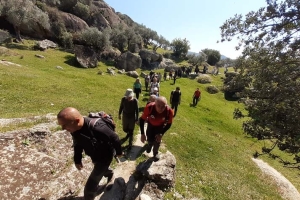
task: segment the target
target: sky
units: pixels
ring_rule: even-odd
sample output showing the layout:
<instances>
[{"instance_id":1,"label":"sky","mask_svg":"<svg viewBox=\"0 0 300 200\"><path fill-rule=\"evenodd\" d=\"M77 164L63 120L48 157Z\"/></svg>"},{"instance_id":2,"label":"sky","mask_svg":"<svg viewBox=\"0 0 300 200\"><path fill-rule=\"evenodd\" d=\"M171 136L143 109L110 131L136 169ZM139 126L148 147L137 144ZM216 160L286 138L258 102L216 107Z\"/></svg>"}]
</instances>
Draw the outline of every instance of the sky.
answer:
<instances>
[{"instance_id":1,"label":"sky","mask_svg":"<svg viewBox=\"0 0 300 200\"><path fill-rule=\"evenodd\" d=\"M153 30L164 37L171 42L176 38L184 39L185 37L190 43L190 51L195 52L199 52L203 49L207 48L217 50L223 55L232 59L234 59L241 55L241 50L236 52L235 47L239 42L235 39L229 42L216 42L221 40L221 33L220 26L228 19L232 17L236 14L240 14L244 15L251 11L257 11L258 9L267 5L265 0L192 0L186 0L182 1L176 0L153 0L149 1L137 0L104 0L108 5L115 9L115 11L129 16L132 20Z\"/></svg>"}]
</instances>

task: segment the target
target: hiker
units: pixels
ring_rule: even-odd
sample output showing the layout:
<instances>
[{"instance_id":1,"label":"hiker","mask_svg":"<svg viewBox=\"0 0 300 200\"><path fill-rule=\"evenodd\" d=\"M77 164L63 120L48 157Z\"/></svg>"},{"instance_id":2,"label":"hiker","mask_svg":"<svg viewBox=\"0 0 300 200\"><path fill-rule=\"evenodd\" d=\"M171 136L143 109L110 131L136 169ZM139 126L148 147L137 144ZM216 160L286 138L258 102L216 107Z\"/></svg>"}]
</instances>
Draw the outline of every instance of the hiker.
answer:
<instances>
[{"instance_id":1,"label":"hiker","mask_svg":"<svg viewBox=\"0 0 300 200\"><path fill-rule=\"evenodd\" d=\"M154 88L158 88L157 89L158 94L160 90L160 85L157 81L157 78L154 78L152 83L151 81L150 88L150 95L154 93Z\"/></svg>"},{"instance_id":2,"label":"hiker","mask_svg":"<svg viewBox=\"0 0 300 200\"><path fill-rule=\"evenodd\" d=\"M145 76L145 88L147 92L148 90L150 79L150 75L149 74Z\"/></svg>"},{"instance_id":3,"label":"hiker","mask_svg":"<svg viewBox=\"0 0 300 200\"><path fill-rule=\"evenodd\" d=\"M167 72L165 70L163 75L164 81L166 81L167 77Z\"/></svg>"},{"instance_id":4,"label":"hiker","mask_svg":"<svg viewBox=\"0 0 300 200\"><path fill-rule=\"evenodd\" d=\"M153 95L150 95L148 101L146 105L148 105L150 103L155 102L155 101L157 97L155 94L151 94Z\"/></svg>"},{"instance_id":5,"label":"hiker","mask_svg":"<svg viewBox=\"0 0 300 200\"><path fill-rule=\"evenodd\" d=\"M105 121L101 120L94 122L93 126L90 125L92 119L87 117L82 116L76 108L68 107L63 109L58 113L57 117L58 123L62 128L64 130L70 131L73 141L74 155L74 159L75 167L79 170L83 169L82 159L84 150L84 154L90 156L93 163L94 167L91 173L88 178L84 188L84 200L93 200L97 193L97 191L102 187L98 186L98 185L103 176L107 178L106 190L110 190L113 185L114 175L113 170L109 167L112 161L115 151L117 156L122 156L121 146L118 135L110 128L107 125Z\"/></svg>"},{"instance_id":6,"label":"hiker","mask_svg":"<svg viewBox=\"0 0 300 200\"><path fill-rule=\"evenodd\" d=\"M156 86L153 90L153 93L150 95L156 95L154 96L159 97L159 95L158 88Z\"/></svg>"},{"instance_id":7,"label":"hiker","mask_svg":"<svg viewBox=\"0 0 300 200\"><path fill-rule=\"evenodd\" d=\"M177 73L176 72L177 72L176 70L174 74L173 77L173 82L174 80L173 84L174 86L177 78Z\"/></svg>"},{"instance_id":8,"label":"hiker","mask_svg":"<svg viewBox=\"0 0 300 200\"><path fill-rule=\"evenodd\" d=\"M148 153L150 153L153 146L153 156L155 160L159 160L160 158L158 151L160 146L161 140L166 131L170 128L173 120L173 112L171 108L167 105L167 101L166 98L161 96L155 99L155 102L150 103L145 107L142 115L140 118L141 141L143 143L147 140L148 143L146 151ZM147 119L148 124L146 134L145 136L144 125L144 124Z\"/></svg>"},{"instance_id":9,"label":"hiker","mask_svg":"<svg viewBox=\"0 0 300 200\"><path fill-rule=\"evenodd\" d=\"M141 92L142 84L141 86L140 79L138 78L136 78L136 80L133 85L133 90L136 96L136 99L139 99L139 95Z\"/></svg>"},{"instance_id":10,"label":"hiker","mask_svg":"<svg viewBox=\"0 0 300 200\"><path fill-rule=\"evenodd\" d=\"M193 106L196 106L198 102L201 98L201 91L199 89L198 87L194 93L193 98Z\"/></svg>"},{"instance_id":11,"label":"hiker","mask_svg":"<svg viewBox=\"0 0 300 200\"><path fill-rule=\"evenodd\" d=\"M126 133L126 137L122 139L121 140L122 145L128 138L129 140L128 150L129 149L131 149L133 140L133 136L135 125L136 122L137 124L139 112L138 107L138 101L135 97L134 99L134 94L132 89L127 89L125 93L123 99L122 97L119 109L119 119L122 120L123 131ZM122 118L121 116L122 113Z\"/></svg>"},{"instance_id":12,"label":"hiker","mask_svg":"<svg viewBox=\"0 0 300 200\"><path fill-rule=\"evenodd\" d=\"M176 88L177 89L172 91L170 96L171 108L172 108L174 112L174 116L172 117L175 117L177 112L178 105L180 105L181 99L181 94L180 87L176 87Z\"/></svg>"}]
</instances>

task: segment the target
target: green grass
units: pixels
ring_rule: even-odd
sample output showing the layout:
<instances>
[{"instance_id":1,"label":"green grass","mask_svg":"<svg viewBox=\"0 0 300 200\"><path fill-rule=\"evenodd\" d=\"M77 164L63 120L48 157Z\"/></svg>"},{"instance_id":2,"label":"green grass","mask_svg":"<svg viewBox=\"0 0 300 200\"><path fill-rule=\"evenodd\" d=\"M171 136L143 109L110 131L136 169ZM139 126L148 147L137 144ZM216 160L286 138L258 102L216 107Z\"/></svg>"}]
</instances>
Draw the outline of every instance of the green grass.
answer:
<instances>
[{"instance_id":1,"label":"green grass","mask_svg":"<svg viewBox=\"0 0 300 200\"><path fill-rule=\"evenodd\" d=\"M182 101L175 119L171 128L166 134L163 139L166 148L174 154L177 160L176 171L176 186L166 194L166 199L174 199L173 192L178 192L186 198L221 199L236 200L245 199L281 199L276 187L269 179L265 177L251 160L252 155L256 150L260 150L262 143L248 137L242 132L241 126L242 122L233 119L233 110L237 107L242 108L242 105L232 101L225 101L223 93L211 94L206 92L207 85L199 84L194 80L186 78L179 78L174 86L172 81L161 82L161 94L169 99L171 91L180 86L182 94ZM99 70L106 72L107 66L100 62L97 68L91 69L83 69L74 67L74 55L58 50L48 50L44 52L30 50L33 42L26 41L24 45L10 44L11 49L9 55L1 55L0 58L22 65L22 67L0 65L0 118L29 117L51 113L57 113L66 106L76 107L82 114L86 114L90 111L98 111L103 110L113 115L117 124L117 131L121 137L125 136L121 127L121 122L117 118L119 103L127 88L131 88L135 79L124 75L111 76L106 73L102 75L96 74ZM279 171L294 184L296 188L300 189L299 171L286 168L276 161L264 156L263 159ZM198 86L202 92L202 97L197 107L190 107L193 93ZM219 76L214 76L212 84L221 87L223 73L221 69ZM139 101L139 106L144 108L148 95L143 91ZM45 55L45 59L36 58L35 54ZM7 128L0 127L0 132L5 132ZM59 70L55 66L61 66L64 70Z\"/></svg>"}]
</instances>

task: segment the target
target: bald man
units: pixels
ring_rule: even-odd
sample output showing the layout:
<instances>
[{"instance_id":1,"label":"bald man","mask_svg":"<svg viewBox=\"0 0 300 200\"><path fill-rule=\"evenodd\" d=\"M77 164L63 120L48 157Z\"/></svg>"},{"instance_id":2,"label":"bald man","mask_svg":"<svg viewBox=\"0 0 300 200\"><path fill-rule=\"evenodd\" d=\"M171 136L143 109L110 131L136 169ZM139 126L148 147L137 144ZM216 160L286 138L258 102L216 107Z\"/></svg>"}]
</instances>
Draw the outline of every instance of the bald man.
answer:
<instances>
[{"instance_id":1,"label":"bald man","mask_svg":"<svg viewBox=\"0 0 300 200\"><path fill-rule=\"evenodd\" d=\"M117 156L121 156L122 154L121 146L118 135L108 127L104 121L100 120L95 122L94 126L90 125L91 118L83 117L76 108L68 107L63 109L58 113L57 117L58 123L62 128L63 130L67 130L71 135L73 140L74 152L74 162L77 169L79 170L83 169L82 158L83 149L85 154L91 157L94 167L86 183L84 190L84 196L85 200L93 200L97 193L98 185L103 176L107 178L107 184L106 188L107 190L111 189L114 177L113 172L109 167L112 161L115 150Z\"/></svg>"},{"instance_id":2,"label":"bald man","mask_svg":"<svg viewBox=\"0 0 300 200\"><path fill-rule=\"evenodd\" d=\"M160 158L158 151L160 146L161 140L166 131L170 128L173 120L173 112L171 108L167 105L167 101L165 97L161 96L162 97L157 97L154 102L150 103L145 107L142 115L140 118L141 142L142 140L143 144L147 139L148 144L147 149L147 153L150 153L153 146L153 156L155 160L159 160ZM146 134L145 136L144 125L146 119L148 123Z\"/></svg>"}]
</instances>

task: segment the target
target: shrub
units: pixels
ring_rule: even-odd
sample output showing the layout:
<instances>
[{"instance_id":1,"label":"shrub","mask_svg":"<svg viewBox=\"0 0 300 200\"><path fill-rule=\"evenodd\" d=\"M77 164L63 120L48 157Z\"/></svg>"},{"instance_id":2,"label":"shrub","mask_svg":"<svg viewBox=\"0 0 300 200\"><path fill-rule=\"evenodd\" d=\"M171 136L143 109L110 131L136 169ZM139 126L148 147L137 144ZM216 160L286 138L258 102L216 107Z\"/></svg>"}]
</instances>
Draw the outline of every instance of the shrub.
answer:
<instances>
[{"instance_id":1,"label":"shrub","mask_svg":"<svg viewBox=\"0 0 300 200\"><path fill-rule=\"evenodd\" d=\"M88 19L88 18L90 14L89 6L87 5L81 4L83 3L78 2L74 7L73 10L74 14L79 17L83 19L84 20Z\"/></svg>"},{"instance_id":2,"label":"shrub","mask_svg":"<svg viewBox=\"0 0 300 200\"><path fill-rule=\"evenodd\" d=\"M211 85L207 87L206 86L206 91L211 94L215 94L219 92L219 90L216 86L212 85Z\"/></svg>"},{"instance_id":3,"label":"shrub","mask_svg":"<svg viewBox=\"0 0 300 200\"><path fill-rule=\"evenodd\" d=\"M73 38L72 34L68 32L65 32L61 34L59 38L59 40L61 44L64 48L68 48L69 49L73 48Z\"/></svg>"},{"instance_id":4,"label":"shrub","mask_svg":"<svg viewBox=\"0 0 300 200\"><path fill-rule=\"evenodd\" d=\"M109 37L108 35L103 33L96 28L94 27L92 27L87 29L82 32L81 33L79 37L81 43L91 46L95 47L97 49L102 51L103 50L107 47L108 47L110 43L109 42Z\"/></svg>"},{"instance_id":5,"label":"shrub","mask_svg":"<svg viewBox=\"0 0 300 200\"><path fill-rule=\"evenodd\" d=\"M171 57L171 53L169 52L164 52L163 55L164 58L166 58L170 59Z\"/></svg>"},{"instance_id":6,"label":"shrub","mask_svg":"<svg viewBox=\"0 0 300 200\"><path fill-rule=\"evenodd\" d=\"M212 81L212 78L208 75L204 74L200 74L197 78L197 82L200 83L204 84L209 83L213 82Z\"/></svg>"}]
</instances>

